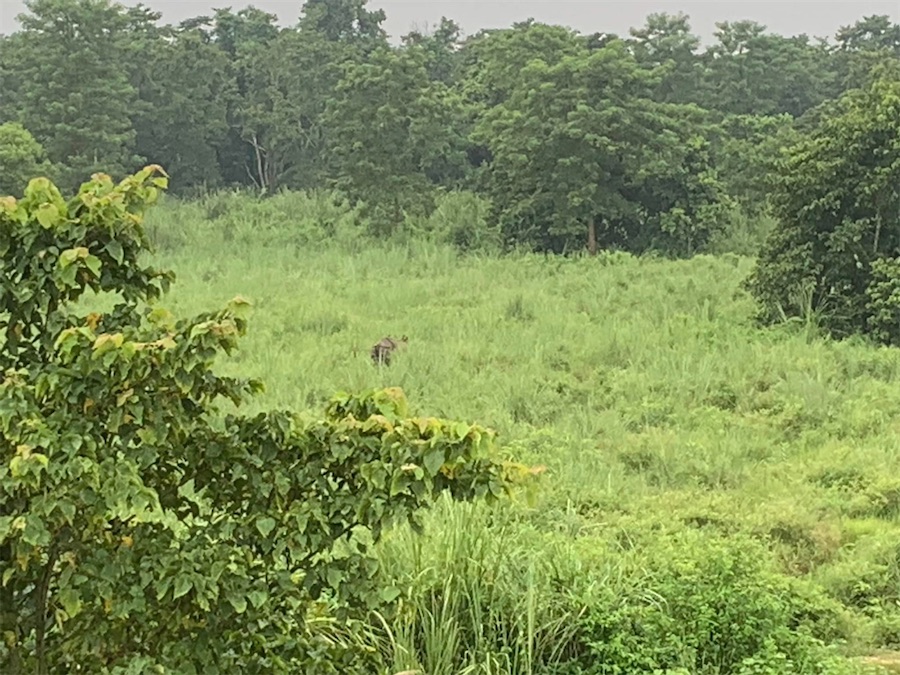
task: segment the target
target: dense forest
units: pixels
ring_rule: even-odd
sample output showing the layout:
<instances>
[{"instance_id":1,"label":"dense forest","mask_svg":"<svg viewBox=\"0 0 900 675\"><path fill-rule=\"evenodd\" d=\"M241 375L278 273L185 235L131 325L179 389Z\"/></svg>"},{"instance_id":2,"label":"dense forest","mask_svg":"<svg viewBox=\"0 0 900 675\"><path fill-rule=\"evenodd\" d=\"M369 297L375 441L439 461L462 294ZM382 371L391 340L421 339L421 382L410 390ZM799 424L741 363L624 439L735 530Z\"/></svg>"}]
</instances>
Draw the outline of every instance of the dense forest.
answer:
<instances>
[{"instance_id":1,"label":"dense forest","mask_svg":"<svg viewBox=\"0 0 900 675\"><path fill-rule=\"evenodd\" d=\"M106 0L28 0L18 30L0 41L0 673L407 675L835 675L900 672L900 121L900 26L886 16L865 16L825 38L776 35L754 21L722 22L705 48L684 14L654 14L621 37L529 21L464 37L452 19L392 43L366 0L307 0L295 27L251 6L163 26L159 13Z\"/></svg>"},{"instance_id":2,"label":"dense forest","mask_svg":"<svg viewBox=\"0 0 900 675\"><path fill-rule=\"evenodd\" d=\"M298 25L279 29L275 16L250 7L236 11L223 9L170 26L147 7L126 8L99 0L32 0L17 32L0 40L2 189L22 189L22 179L46 167L61 186L73 188L97 169L118 175L152 162L167 168L175 195L194 195L225 187L253 188L270 195L280 189L333 188L352 201L365 203L374 232L387 236L405 215L430 212L440 191L467 190L488 197L504 245L559 252L601 247L682 255L702 251L734 231L759 228L767 206L769 167L792 137L814 125L846 90L866 85L879 65L900 59L900 27L885 16L867 16L828 39L775 35L754 21L719 22L714 43L702 50L686 15L654 14L624 37L601 32L584 35L565 28L528 21L462 38L458 25L446 17L430 34L409 33L394 47L382 27L384 12L368 9L364 0L308 0ZM463 246L471 233L456 234Z\"/></svg>"}]
</instances>

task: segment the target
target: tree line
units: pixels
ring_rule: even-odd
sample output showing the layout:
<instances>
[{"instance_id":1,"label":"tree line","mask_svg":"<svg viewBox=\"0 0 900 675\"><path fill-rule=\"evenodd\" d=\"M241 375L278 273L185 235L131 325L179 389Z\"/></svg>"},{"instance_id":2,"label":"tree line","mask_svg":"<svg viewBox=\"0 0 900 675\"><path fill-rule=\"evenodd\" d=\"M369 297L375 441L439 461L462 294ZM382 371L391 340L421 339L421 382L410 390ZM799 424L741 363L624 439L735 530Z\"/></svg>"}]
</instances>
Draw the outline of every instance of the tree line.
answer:
<instances>
[{"instance_id":1,"label":"tree line","mask_svg":"<svg viewBox=\"0 0 900 675\"><path fill-rule=\"evenodd\" d=\"M736 219L756 219L769 210L766 179L779 150L813 125L843 93L868 81L877 64L900 59L900 27L885 16L866 16L829 39L776 35L754 21L719 22L713 43L703 49L685 14L654 14L624 37L602 32L587 34L530 20L464 37L457 23L445 17L432 32L410 32L392 46L383 27L385 12L368 8L365 0L306 0L298 24L279 28L275 16L253 7L219 10L172 25L162 25L160 14L140 5L131 9L105 0L29 0L18 31L0 39L0 147L0 191L21 193L26 178L42 171L71 191L96 170L122 176L147 163L161 164L172 177L172 192L185 196L225 187L253 188L259 191L329 189L364 207L374 234L388 234L405 215L429 213L441 191L468 189L488 199L506 243L547 251L607 248L685 255L701 251Z\"/></svg>"}]
</instances>

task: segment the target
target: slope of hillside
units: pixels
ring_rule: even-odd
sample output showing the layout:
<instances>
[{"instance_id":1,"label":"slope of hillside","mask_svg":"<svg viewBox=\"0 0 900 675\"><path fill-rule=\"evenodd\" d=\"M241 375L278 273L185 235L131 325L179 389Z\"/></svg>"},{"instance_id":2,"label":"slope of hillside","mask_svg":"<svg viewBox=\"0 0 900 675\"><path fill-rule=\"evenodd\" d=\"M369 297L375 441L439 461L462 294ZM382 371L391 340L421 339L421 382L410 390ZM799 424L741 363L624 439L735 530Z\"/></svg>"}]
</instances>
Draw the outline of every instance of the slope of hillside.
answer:
<instances>
[{"instance_id":1,"label":"slope of hillside","mask_svg":"<svg viewBox=\"0 0 900 675\"><path fill-rule=\"evenodd\" d=\"M497 655L499 636L477 636L477 625L492 625L523 654L554 648L581 650L588 625L607 638L640 615L649 634L678 635L667 661L654 652L647 662L679 664L690 672L726 672L724 652L750 640L782 639L772 626L786 610L791 630L808 631L850 653L900 647L900 477L900 356L895 350L819 339L813 321L764 330L753 327L753 304L739 286L753 261L731 256L672 261L607 254L594 259L460 257L451 249L429 244L354 247L265 245L234 241L196 210L163 208L155 216L159 236L177 239L157 256L179 276L169 304L182 313L218 305L239 293L254 302L250 336L226 369L263 378L269 387L260 404L309 408L339 390L400 385L418 410L496 427L507 452L548 467L542 488L528 499L489 515L479 508L443 506L432 515L424 539L400 529L383 544L385 583L406 594L409 613L386 619L393 628L388 654L396 666L422 666L403 647L405 640L430 654L425 627L454 617L461 653ZM374 368L367 350L387 334L410 336L409 345L388 368ZM728 616L738 632L698 641L706 620ZM619 649L634 655L642 643L632 635ZM482 602L502 618L473 618ZM508 660L498 672L533 672ZM590 658L619 659L605 647ZM777 604L788 596L800 599L787 610ZM646 608L667 606L663 621Z\"/></svg>"}]
</instances>

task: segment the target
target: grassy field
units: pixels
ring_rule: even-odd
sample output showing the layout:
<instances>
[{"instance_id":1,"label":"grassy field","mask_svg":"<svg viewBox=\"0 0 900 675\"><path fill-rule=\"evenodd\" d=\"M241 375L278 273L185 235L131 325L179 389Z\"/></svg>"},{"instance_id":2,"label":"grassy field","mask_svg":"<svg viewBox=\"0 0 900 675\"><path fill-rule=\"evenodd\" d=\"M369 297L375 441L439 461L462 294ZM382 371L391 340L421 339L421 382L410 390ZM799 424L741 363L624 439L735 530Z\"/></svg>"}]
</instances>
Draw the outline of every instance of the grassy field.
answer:
<instances>
[{"instance_id":1,"label":"grassy field","mask_svg":"<svg viewBox=\"0 0 900 675\"><path fill-rule=\"evenodd\" d=\"M371 635L346 638L377 646L386 672L421 667L425 673L727 673L848 672L846 664L818 655L805 661L795 636L810 633L846 655L879 654L880 664L890 664L890 650L900 647L900 353L855 341L835 343L820 338L812 322L761 330L753 326L753 303L740 286L753 260L732 255L673 261L614 255L586 258L461 256L448 246L426 240L376 245L355 238L347 214L330 215L331 245L316 240L308 221L324 207L297 202L290 215L241 210L231 202L160 207L150 222L161 262L179 277L166 304L180 314L216 309L238 293L254 302L251 329L240 353L222 364L223 371L262 377L268 390L254 405L315 410L336 391L399 385L418 413L475 421L497 429L505 453L549 468L540 490L501 509L440 504L421 539L401 528L382 544L385 581L400 590L401 606L389 616L371 618ZM385 334L410 336L409 346L390 368L378 369L369 361L368 348Z\"/></svg>"}]
</instances>

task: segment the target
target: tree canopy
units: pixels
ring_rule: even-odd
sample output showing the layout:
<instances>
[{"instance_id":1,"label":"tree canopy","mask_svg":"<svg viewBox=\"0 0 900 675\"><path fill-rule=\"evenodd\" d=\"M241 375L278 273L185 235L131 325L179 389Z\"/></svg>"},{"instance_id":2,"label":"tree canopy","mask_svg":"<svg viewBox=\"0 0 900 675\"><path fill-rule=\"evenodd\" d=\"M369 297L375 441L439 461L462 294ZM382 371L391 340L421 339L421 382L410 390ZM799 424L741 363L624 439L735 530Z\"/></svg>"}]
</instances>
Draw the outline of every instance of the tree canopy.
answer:
<instances>
[{"instance_id":1,"label":"tree canopy","mask_svg":"<svg viewBox=\"0 0 900 675\"><path fill-rule=\"evenodd\" d=\"M587 34L529 19L501 29L485 29L465 37L451 17L444 17L432 30L413 30L393 45L384 30L385 13L362 0L307 1L295 26L278 26L276 16L256 8L222 9L172 25L160 25L160 15L143 8L127 8L110 0L29 0L18 32L0 39L0 122L19 122L43 148L61 185L74 190L83 176L99 170L120 176L152 161L168 167L176 195L231 187L271 195L279 190L332 189L358 203L372 235L393 235L408 217L428 217L443 190L468 190L492 201L492 219L502 223L506 245L572 252L596 246L684 255L706 250L734 224L767 217L771 206L760 178L794 132L806 129L842 94L871 81L877 68L900 60L900 27L887 16L866 16L828 36L781 36L750 20L719 22L712 44L702 45L685 14L654 13L621 37L599 30ZM23 191L23 177L13 177L7 191Z\"/></svg>"},{"instance_id":2,"label":"tree canopy","mask_svg":"<svg viewBox=\"0 0 900 675\"><path fill-rule=\"evenodd\" d=\"M810 133L799 138L773 173L773 209L780 223L765 244L749 286L762 305L761 314L764 321L793 316L811 317L814 312L828 331L840 336L869 331L888 342L900 342L900 305L892 287L897 284L895 263L900 253L900 188L900 78L895 70L884 74L864 89L847 92Z\"/></svg>"}]
</instances>

